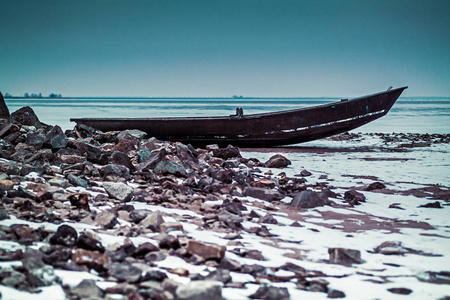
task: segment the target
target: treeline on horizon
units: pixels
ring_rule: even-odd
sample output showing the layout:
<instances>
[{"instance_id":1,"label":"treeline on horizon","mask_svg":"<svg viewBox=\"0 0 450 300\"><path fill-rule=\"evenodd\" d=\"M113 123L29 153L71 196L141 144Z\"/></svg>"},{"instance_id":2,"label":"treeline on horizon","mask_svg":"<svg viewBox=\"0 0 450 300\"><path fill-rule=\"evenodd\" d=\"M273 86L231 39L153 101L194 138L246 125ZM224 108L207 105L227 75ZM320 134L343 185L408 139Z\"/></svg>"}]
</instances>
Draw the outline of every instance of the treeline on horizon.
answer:
<instances>
[{"instance_id":1,"label":"treeline on horizon","mask_svg":"<svg viewBox=\"0 0 450 300\"><path fill-rule=\"evenodd\" d=\"M52 93L47 96L43 96L42 93L37 93L39 94L33 93L26 93L22 96L13 96L10 94L6 92L3 96L5 97L3 98L62 98L62 95L60 94Z\"/></svg>"}]
</instances>

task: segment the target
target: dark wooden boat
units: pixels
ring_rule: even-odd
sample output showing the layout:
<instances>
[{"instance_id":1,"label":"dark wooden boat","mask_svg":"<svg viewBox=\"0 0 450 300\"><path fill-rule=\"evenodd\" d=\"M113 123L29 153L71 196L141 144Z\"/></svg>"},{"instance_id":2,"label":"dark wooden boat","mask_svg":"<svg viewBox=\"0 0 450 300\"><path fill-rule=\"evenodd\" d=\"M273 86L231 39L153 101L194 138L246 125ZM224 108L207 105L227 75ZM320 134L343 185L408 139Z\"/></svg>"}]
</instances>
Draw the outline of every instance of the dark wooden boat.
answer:
<instances>
[{"instance_id":1,"label":"dark wooden boat","mask_svg":"<svg viewBox=\"0 0 450 300\"><path fill-rule=\"evenodd\" d=\"M267 147L300 143L318 139L349 131L386 115L406 87L401 87L370 95L317 106L276 112L247 115L239 114L221 117L188 117L166 118L74 118L70 120L80 124L87 125L102 131L120 131L128 129L137 129L145 132L151 137L155 137L162 140L178 141L199 146L210 144L218 144L222 146L232 145L244 147Z\"/></svg>"}]
</instances>

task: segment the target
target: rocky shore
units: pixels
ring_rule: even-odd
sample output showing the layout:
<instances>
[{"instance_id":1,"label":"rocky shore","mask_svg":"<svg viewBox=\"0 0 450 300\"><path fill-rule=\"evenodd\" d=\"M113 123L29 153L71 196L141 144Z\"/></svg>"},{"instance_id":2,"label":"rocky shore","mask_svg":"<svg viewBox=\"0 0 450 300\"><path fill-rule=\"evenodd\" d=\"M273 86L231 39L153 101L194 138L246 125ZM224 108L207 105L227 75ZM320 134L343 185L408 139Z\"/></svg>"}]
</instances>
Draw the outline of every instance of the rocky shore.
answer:
<instances>
[{"instance_id":1,"label":"rocky shore","mask_svg":"<svg viewBox=\"0 0 450 300\"><path fill-rule=\"evenodd\" d=\"M404 295L449 300L450 267L448 205L449 187L423 182L387 182L376 176L359 175L360 170L351 169L351 158L346 172L332 178L334 172L315 171L295 162L289 155L300 152L295 148L261 150L211 146L201 149L179 143L159 141L139 131L102 132L80 124L64 132L60 127L43 124L30 107L23 107L0 122L0 290L3 299L297 299L345 298L350 299L382 299ZM380 135L381 147L385 153L403 153L415 148L449 144L449 135ZM364 155L359 161L389 163L401 162L412 158ZM316 158L329 159L326 148L308 148L303 154ZM361 135L344 134L330 140L359 142ZM373 146L349 151L379 153Z\"/></svg>"}]
</instances>

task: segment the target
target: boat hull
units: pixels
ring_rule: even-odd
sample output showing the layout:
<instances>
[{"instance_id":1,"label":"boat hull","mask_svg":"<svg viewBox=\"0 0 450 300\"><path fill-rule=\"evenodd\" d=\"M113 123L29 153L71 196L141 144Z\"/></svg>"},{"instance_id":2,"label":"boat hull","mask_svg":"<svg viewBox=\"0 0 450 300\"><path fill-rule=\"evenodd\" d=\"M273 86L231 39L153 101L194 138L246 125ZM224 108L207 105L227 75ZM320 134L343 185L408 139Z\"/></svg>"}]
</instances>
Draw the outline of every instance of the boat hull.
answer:
<instances>
[{"instance_id":1,"label":"boat hull","mask_svg":"<svg viewBox=\"0 0 450 300\"><path fill-rule=\"evenodd\" d=\"M136 129L144 131L150 136L163 140L176 141L201 146L209 144L217 144L224 146L230 144L243 147L267 147L300 143L327 137L354 129L386 115L406 87L357 98L318 106L270 113L247 115L240 117L235 116L223 117L156 118L75 118L70 120L80 124L87 125L102 131L120 131L128 129Z\"/></svg>"}]
</instances>

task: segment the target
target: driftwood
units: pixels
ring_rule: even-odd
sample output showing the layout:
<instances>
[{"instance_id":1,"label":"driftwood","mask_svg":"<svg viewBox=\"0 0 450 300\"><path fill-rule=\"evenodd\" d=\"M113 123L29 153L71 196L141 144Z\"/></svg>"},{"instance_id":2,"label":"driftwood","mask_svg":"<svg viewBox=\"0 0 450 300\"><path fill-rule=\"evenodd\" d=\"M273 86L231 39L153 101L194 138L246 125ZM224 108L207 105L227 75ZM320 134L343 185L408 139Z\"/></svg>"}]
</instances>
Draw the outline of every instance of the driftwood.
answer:
<instances>
[{"instance_id":1,"label":"driftwood","mask_svg":"<svg viewBox=\"0 0 450 300\"><path fill-rule=\"evenodd\" d=\"M9 122L10 120L10 114L5 102L3 96L0 91L0 118L5 119Z\"/></svg>"}]
</instances>

